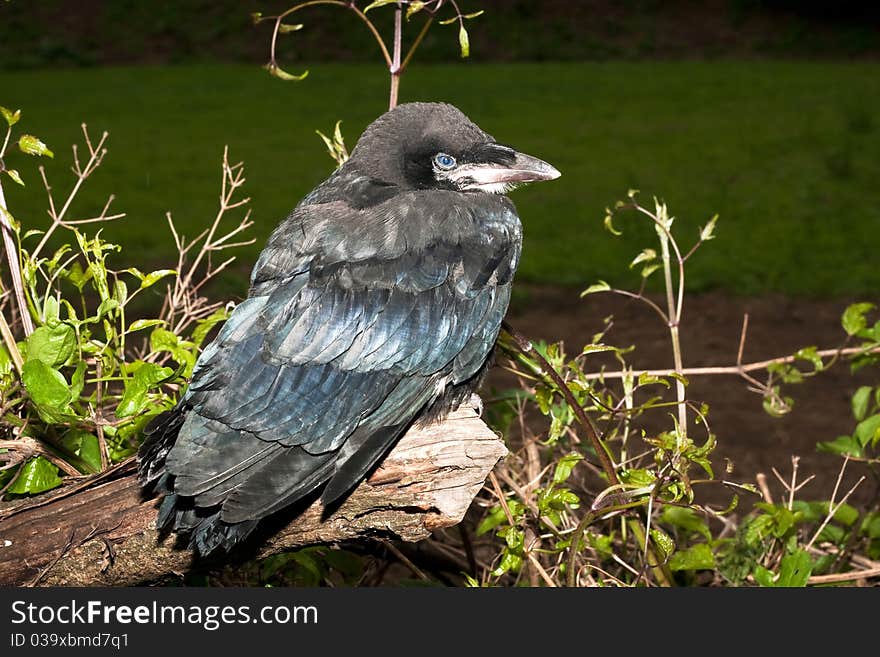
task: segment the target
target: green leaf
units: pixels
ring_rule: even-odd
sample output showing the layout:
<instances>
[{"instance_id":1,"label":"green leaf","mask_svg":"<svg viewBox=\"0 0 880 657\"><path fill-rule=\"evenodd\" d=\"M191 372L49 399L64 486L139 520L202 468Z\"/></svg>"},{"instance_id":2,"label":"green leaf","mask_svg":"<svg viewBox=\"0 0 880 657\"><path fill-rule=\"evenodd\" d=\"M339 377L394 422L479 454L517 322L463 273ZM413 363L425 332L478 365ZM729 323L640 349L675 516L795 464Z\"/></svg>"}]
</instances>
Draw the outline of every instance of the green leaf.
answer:
<instances>
[{"instance_id":1,"label":"green leaf","mask_svg":"<svg viewBox=\"0 0 880 657\"><path fill-rule=\"evenodd\" d=\"M826 452L843 455L848 455L856 457L861 457L863 453L862 447L854 437L850 436L840 436L832 441L821 442L817 443L817 450L821 452Z\"/></svg>"},{"instance_id":2,"label":"green leaf","mask_svg":"<svg viewBox=\"0 0 880 657\"><path fill-rule=\"evenodd\" d=\"M448 25L449 25L458 21L459 17L457 15L447 19L445 19L438 22L438 24L443 26Z\"/></svg>"},{"instance_id":3,"label":"green leaf","mask_svg":"<svg viewBox=\"0 0 880 657\"><path fill-rule=\"evenodd\" d=\"M70 393L72 401L78 400L84 387L85 379L86 364L85 361L79 361L71 377Z\"/></svg>"},{"instance_id":4,"label":"green leaf","mask_svg":"<svg viewBox=\"0 0 880 657\"><path fill-rule=\"evenodd\" d=\"M647 278L662 266L658 263L653 263L645 266L642 270L640 274L642 278Z\"/></svg>"},{"instance_id":5,"label":"green leaf","mask_svg":"<svg viewBox=\"0 0 880 657\"><path fill-rule=\"evenodd\" d=\"M583 459L582 455L575 453L571 453L564 456L558 460L555 470L554 469L553 482L556 484L562 483L568 480L575 466Z\"/></svg>"},{"instance_id":6,"label":"green leaf","mask_svg":"<svg viewBox=\"0 0 880 657\"><path fill-rule=\"evenodd\" d=\"M546 415L549 414L554 398L554 394L552 389L546 386L541 385L536 388L535 393L535 400L542 414Z\"/></svg>"},{"instance_id":7,"label":"green leaf","mask_svg":"<svg viewBox=\"0 0 880 657\"><path fill-rule=\"evenodd\" d=\"M93 473L101 471L101 458L99 442L96 436L88 432L77 429L72 429L63 436L60 442L63 448L81 459Z\"/></svg>"},{"instance_id":8,"label":"green leaf","mask_svg":"<svg viewBox=\"0 0 880 657\"><path fill-rule=\"evenodd\" d=\"M746 544L751 547L755 547L765 539L770 533L775 523L772 516L763 514L754 518L748 522L743 530L743 539Z\"/></svg>"},{"instance_id":9,"label":"green leaf","mask_svg":"<svg viewBox=\"0 0 880 657\"><path fill-rule=\"evenodd\" d=\"M7 169L5 172L13 181L22 186L25 186L23 181L20 176L17 170L13 169Z\"/></svg>"},{"instance_id":10,"label":"green leaf","mask_svg":"<svg viewBox=\"0 0 880 657\"><path fill-rule=\"evenodd\" d=\"M671 537L660 529L652 529L650 532L652 542L657 552L657 558L665 562L673 553L675 549L675 545Z\"/></svg>"},{"instance_id":11,"label":"green leaf","mask_svg":"<svg viewBox=\"0 0 880 657\"><path fill-rule=\"evenodd\" d=\"M630 263L629 268L632 269L639 264L649 262L656 259L657 255L656 251L651 248L646 248Z\"/></svg>"},{"instance_id":12,"label":"green leaf","mask_svg":"<svg viewBox=\"0 0 880 657\"><path fill-rule=\"evenodd\" d=\"M803 348L797 351L794 355L796 359L805 360L813 364L816 372L820 371L824 369L824 364L821 357L819 355L815 346L810 346L812 347Z\"/></svg>"},{"instance_id":13,"label":"green leaf","mask_svg":"<svg viewBox=\"0 0 880 657\"><path fill-rule=\"evenodd\" d=\"M302 24L291 24L281 23L279 26L279 33L289 33L301 30L305 26Z\"/></svg>"},{"instance_id":14,"label":"green leaf","mask_svg":"<svg viewBox=\"0 0 880 657\"><path fill-rule=\"evenodd\" d=\"M571 491L564 489L556 489L551 487L550 489L544 490L539 489L538 503L538 507L541 513L548 515L552 518L556 512L565 510L568 505L574 508L578 507L580 503L579 497Z\"/></svg>"},{"instance_id":15,"label":"green leaf","mask_svg":"<svg viewBox=\"0 0 880 657\"><path fill-rule=\"evenodd\" d=\"M81 293L86 283L93 278L93 272L90 266L84 272L80 262L74 262L64 275Z\"/></svg>"},{"instance_id":16,"label":"green leaf","mask_svg":"<svg viewBox=\"0 0 880 657\"><path fill-rule=\"evenodd\" d=\"M867 323L866 314L875 307L872 303L861 302L853 304L846 308L842 316L841 322L844 329L848 335L856 335L867 327Z\"/></svg>"},{"instance_id":17,"label":"green leaf","mask_svg":"<svg viewBox=\"0 0 880 657\"><path fill-rule=\"evenodd\" d=\"M708 540L711 539L711 532L703 518L698 515L696 511L688 507L666 506L663 510L661 517L661 521L666 524L682 529L690 533L697 533L704 537Z\"/></svg>"},{"instance_id":18,"label":"green leaf","mask_svg":"<svg viewBox=\"0 0 880 657\"><path fill-rule=\"evenodd\" d=\"M472 19L477 17L485 13L485 10L480 10L475 12L463 15L462 17L465 19Z\"/></svg>"},{"instance_id":19,"label":"green leaf","mask_svg":"<svg viewBox=\"0 0 880 657\"><path fill-rule=\"evenodd\" d=\"M415 14L423 9L425 5L424 1L418 0L413 0L407 8L406 15L406 19L409 20L411 16Z\"/></svg>"},{"instance_id":20,"label":"green leaf","mask_svg":"<svg viewBox=\"0 0 880 657\"><path fill-rule=\"evenodd\" d=\"M315 557L307 550L301 550L291 553L291 559L299 566L308 572L312 577L314 582L320 582L323 578L323 573Z\"/></svg>"},{"instance_id":21,"label":"green leaf","mask_svg":"<svg viewBox=\"0 0 880 657\"><path fill-rule=\"evenodd\" d=\"M16 494L34 494L53 489L60 485L62 481L58 474L58 468L42 456L38 456L29 460L24 464L18 478L7 491Z\"/></svg>"},{"instance_id":22,"label":"green leaf","mask_svg":"<svg viewBox=\"0 0 880 657\"><path fill-rule=\"evenodd\" d=\"M493 576L498 577L509 571L514 572L518 572L522 565L522 557L506 550L498 567L492 572Z\"/></svg>"},{"instance_id":23,"label":"green leaf","mask_svg":"<svg viewBox=\"0 0 880 657\"><path fill-rule=\"evenodd\" d=\"M876 539L880 538L880 513L876 512L872 512L867 514L862 524L861 531L871 539Z\"/></svg>"},{"instance_id":24,"label":"green leaf","mask_svg":"<svg viewBox=\"0 0 880 657\"><path fill-rule=\"evenodd\" d=\"M108 298L101 302L97 310L96 320L100 320L111 313L112 311L117 309L120 305L119 300Z\"/></svg>"},{"instance_id":25,"label":"green leaf","mask_svg":"<svg viewBox=\"0 0 880 657\"><path fill-rule=\"evenodd\" d=\"M859 519L859 510L848 504L844 503L838 507L833 517L835 521L847 526L851 526Z\"/></svg>"},{"instance_id":26,"label":"green leaf","mask_svg":"<svg viewBox=\"0 0 880 657\"><path fill-rule=\"evenodd\" d=\"M596 283L590 286L580 294L581 298L590 294L610 291L611 289L610 285L606 282L601 280Z\"/></svg>"},{"instance_id":27,"label":"green leaf","mask_svg":"<svg viewBox=\"0 0 880 657\"><path fill-rule=\"evenodd\" d=\"M187 376L190 374L195 362L194 345L190 342L182 340L173 332L160 327L154 329L150 337L150 346L152 351L157 352L168 351L178 363L184 366L184 375Z\"/></svg>"},{"instance_id":28,"label":"green leaf","mask_svg":"<svg viewBox=\"0 0 880 657\"><path fill-rule=\"evenodd\" d=\"M525 535L523 530L519 529L516 527L509 527L503 532L507 547L512 550L521 551L524 544Z\"/></svg>"},{"instance_id":29,"label":"green leaf","mask_svg":"<svg viewBox=\"0 0 880 657\"><path fill-rule=\"evenodd\" d=\"M700 234L700 241L708 241L714 238L714 228L719 217L716 213L704 227L701 227Z\"/></svg>"},{"instance_id":30,"label":"green leaf","mask_svg":"<svg viewBox=\"0 0 880 657\"><path fill-rule=\"evenodd\" d=\"M163 328L157 328L152 331L150 338L150 347L152 351L171 351L177 347L179 342L178 336L173 332Z\"/></svg>"},{"instance_id":31,"label":"green leaf","mask_svg":"<svg viewBox=\"0 0 880 657\"><path fill-rule=\"evenodd\" d=\"M503 508L499 504L499 506L494 507L478 526L476 530L476 535L480 536L494 529L508 520Z\"/></svg>"},{"instance_id":32,"label":"green leaf","mask_svg":"<svg viewBox=\"0 0 880 657\"><path fill-rule=\"evenodd\" d=\"M14 364L7 348L1 341L0 344L0 377L1 377L12 372Z\"/></svg>"},{"instance_id":33,"label":"green leaf","mask_svg":"<svg viewBox=\"0 0 880 657\"><path fill-rule=\"evenodd\" d=\"M150 287L163 278L173 275L177 275L177 271L172 269L160 269L145 275L141 282L140 288L142 289Z\"/></svg>"},{"instance_id":34,"label":"green leaf","mask_svg":"<svg viewBox=\"0 0 880 657\"><path fill-rule=\"evenodd\" d=\"M603 223L605 229L615 236L619 236L623 234L623 233L615 228L613 224L613 217L609 212L606 216Z\"/></svg>"},{"instance_id":35,"label":"green leaf","mask_svg":"<svg viewBox=\"0 0 880 657\"><path fill-rule=\"evenodd\" d=\"M54 327L44 326L39 327L27 338L26 345L27 357L28 361L39 360L54 368L59 367L69 362L75 354L77 344L75 331L68 324L58 323Z\"/></svg>"},{"instance_id":36,"label":"green leaf","mask_svg":"<svg viewBox=\"0 0 880 657\"><path fill-rule=\"evenodd\" d=\"M26 154L37 156L47 156L54 159L54 153L39 139L33 135L25 134L20 137L18 143L19 149Z\"/></svg>"},{"instance_id":37,"label":"green leaf","mask_svg":"<svg viewBox=\"0 0 880 657\"><path fill-rule=\"evenodd\" d=\"M174 370L167 367L162 367L156 364L144 362L135 372L132 378L128 379L125 384L125 390L115 413L118 418L130 417L142 411L148 403L147 394L154 388L174 374Z\"/></svg>"},{"instance_id":38,"label":"green leaf","mask_svg":"<svg viewBox=\"0 0 880 657\"><path fill-rule=\"evenodd\" d=\"M601 352L617 351L616 347L599 343L589 344L583 347L582 354L600 353Z\"/></svg>"},{"instance_id":39,"label":"green leaf","mask_svg":"<svg viewBox=\"0 0 880 657\"><path fill-rule=\"evenodd\" d=\"M766 568L760 565L756 565L752 574L758 584L763 587L772 587L776 586L774 579L774 574Z\"/></svg>"},{"instance_id":40,"label":"green leaf","mask_svg":"<svg viewBox=\"0 0 880 657\"><path fill-rule=\"evenodd\" d=\"M266 70L273 76L286 81L300 81L304 79L308 76L309 72L308 69L301 74L297 75L289 73L280 68L276 63L269 63L262 67Z\"/></svg>"},{"instance_id":41,"label":"green leaf","mask_svg":"<svg viewBox=\"0 0 880 657\"><path fill-rule=\"evenodd\" d=\"M52 423L60 421L66 413L72 397L67 381L60 372L50 367L44 361L37 359L25 361L22 370L22 382L30 397L44 421Z\"/></svg>"},{"instance_id":42,"label":"green leaf","mask_svg":"<svg viewBox=\"0 0 880 657\"><path fill-rule=\"evenodd\" d=\"M880 440L880 414L872 416L858 424L855 431L854 436L856 440L861 447L866 447L869 443L873 444Z\"/></svg>"},{"instance_id":43,"label":"green leaf","mask_svg":"<svg viewBox=\"0 0 880 657\"><path fill-rule=\"evenodd\" d=\"M853 416L858 421L864 420L867 414L870 405L872 389L870 386L861 386L853 396L851 402Z\"/></svg>"},{"instance_id":44,"label":"green leaf","mask_svg":"<svg viewBox=\"0 0 880 657\"><path fill-rule=\"evenodd\" d=\"M461 25L458 33L460 49L462 58L468 58L470 53L469 38L468 33L464 26L465 25Z\"/></svg>"},{"instance_id":45,"label":"green leaf","mask_svg":"<svg viewBox=\"0 0 880 657\"><path fill-rule=\"evenodd\" d=\"M0 105L0 113L6 121L9 127L14 125L20 120L21 111L17 110L14 112Z\"/></svg>"},{"instance_id":46,"label":"green leaf","mask_svg":"<svg viewBox=\"0 0 880 657\"><path fill-rule=\"evenodd\" d=\"M646 469L629 469L621 471L620 476L621 482L640 488L642 487L651 486L656 480L656 476L654 472Z\"/></svg>"},{"instance_id":47,"label":"green leaf","mask_svg":"<svg viewBox=\"0 0 880 657\"><path fill-rule=\"evenodd\" d=\"M660 384L665 386L666 388L670 388L670 383L664 378L644 372L638 376L638 386L643 386Z\"/></svg>"},{"instance_id":48,"label":"green leaf","mask_svg":"<svg viewBox=\"0 0 880 657\"><path fill-rule=\"evenodd\" d=\"M48 296L45 301L43 309L43 316L45 324L51 327L57 327L60 322L60 305L58 300L53 296Z\"/></svg>"},{"instance_id":49,"label":"green leaf","mask_svg":"<svg viewBox=\"0 0 880 657\"><path fill-rule=\"evenodd\" d=\"M0 203L0 218L6 223L13 227L13 229L17 231L20 227L17 221L11 213Z\"/></svg>"},{"instance_id":50,"label":"green leaf","mask_svg":"<svg viewBox=\"0 0 880 657\"><path fill-rule=\"evenodd\" d=\"M331 568L342 574L347 581L356 580L361 577L364 571L364 561L360 556L350 551L342 549L329 549L324 554L324 559L327 565Z\"/></svg>"},{"instance_id":51,"label":"green leaf","mask_svg":"<svg viewBox=\"0 0 880 657\"><path fill-rule=\"evenodd\" d=\"M134 332L148 328L158 326L165 324L165 320L155 319L139 319L141 320L136 320L130 324L126 332L129 333Z\"/></svg>"},{"instance_id":52,"label":"green leaf","mask_svg":"<svg viewBox=\"0 0 880 657\"><path fill-rule=\"evenodd\" d=\"M805 550L798 549L794 552L785 556L781 561L779 576L775 584L778 587L804 587L806 584L811 574L813 565L809 555Z\"/></svg>"},{"instance_id":53,"label":"green leaf","mask_svg":"<svg viewBox=\"0 0 880 657\"><path fill-rule=\"evenodd\" d=\"M375 8L391 4L395 4L398 0L374 0L372 3L365 7L363 11L365 13Z\"/></svg>"},{"instance_id":54,"label":"green leaf","mask_svg":"<svg viewBox=\"0 0 880 657\"><path fill-rule=\"evenodd\" d=\"M229 311L225 308L219 308L207 317L197 322L196 326L193 331L191 336L191 340L196 347L200 347L212 329L218 324L225 321L229 315Z\"/></svg>"},{"instance_id":55,"label":"green leaf","mask_svg":"<svg viewBox=\"0 0 880 657\"><path fill-rule=\"evenodd\" d=\"M714 569L716 565L715 558L710 546L706 543L700 543L677 552L672 555L669 562L669 566L672 571L682 571Z\"/></svg>"}]
</instances>

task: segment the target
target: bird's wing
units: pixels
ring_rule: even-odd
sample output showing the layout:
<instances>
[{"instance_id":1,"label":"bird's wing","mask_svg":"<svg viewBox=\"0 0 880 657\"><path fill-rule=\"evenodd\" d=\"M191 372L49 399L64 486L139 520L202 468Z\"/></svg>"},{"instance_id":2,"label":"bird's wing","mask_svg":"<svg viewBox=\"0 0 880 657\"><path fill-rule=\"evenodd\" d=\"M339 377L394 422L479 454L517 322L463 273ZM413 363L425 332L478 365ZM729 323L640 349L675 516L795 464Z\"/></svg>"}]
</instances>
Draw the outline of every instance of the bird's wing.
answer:
<instances>
[{"instance_id":1,"label":"bird's wing","mask_svg":"<svg viewBox=\"0 0 880 657\"><path fill-rule=\"evenodd\" d=\"M411 194L361 209L337 200L302 205L273 235L253 274L251 296L237 307L216 340L202 354L182 403L189 411L166 463L178 494L194 497L199 507L223 503L223 519L230 523L261 517L297 499L333 477L325 497L336 497L352 487L408 426L448 386L468 380L482 367L499 330L520 248L520 224L510 203L463 204L458 194L423 196Z\"/></svg>"}]
</instances>

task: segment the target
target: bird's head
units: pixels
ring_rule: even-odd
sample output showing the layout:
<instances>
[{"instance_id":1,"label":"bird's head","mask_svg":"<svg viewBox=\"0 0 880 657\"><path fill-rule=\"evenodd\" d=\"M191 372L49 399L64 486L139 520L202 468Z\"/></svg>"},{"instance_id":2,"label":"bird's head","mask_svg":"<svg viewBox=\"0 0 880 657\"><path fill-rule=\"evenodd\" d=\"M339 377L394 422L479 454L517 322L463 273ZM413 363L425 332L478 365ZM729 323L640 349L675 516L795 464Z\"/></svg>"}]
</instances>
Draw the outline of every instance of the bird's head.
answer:
<instances>
[{"instance_id":1,"label":"bird's head","mask_svg":"<svg viewBox=\"0 0 880 657\"><path fill-rule=\"evenodd\" d=\"M366 129L352 152L348 165L378 180L407 189L435 189L502 194L523 183L556 179L561 173L548 163L498 143L453 105L439 103L407 103L399 106L381 116Z\"/></svg>"}]
</instances>

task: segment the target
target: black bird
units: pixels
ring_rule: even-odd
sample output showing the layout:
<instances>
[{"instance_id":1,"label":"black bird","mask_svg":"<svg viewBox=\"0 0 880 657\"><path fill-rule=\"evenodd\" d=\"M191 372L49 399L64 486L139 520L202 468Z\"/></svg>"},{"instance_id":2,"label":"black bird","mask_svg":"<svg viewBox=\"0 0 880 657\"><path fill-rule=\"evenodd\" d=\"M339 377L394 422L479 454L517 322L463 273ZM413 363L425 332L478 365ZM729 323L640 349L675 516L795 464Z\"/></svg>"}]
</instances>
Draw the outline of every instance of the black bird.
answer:
<instances>
[{"instance_id":1,"label":"black bird","mask_svg":"<svg viewBox=\"0 0 880 657\"><path fill-rule=\"evenodd\" d=\"M355 487L413 423L439 419L468 399L485 374L510 297L511 285L521 252L522 226L513 203L503 194L522 182L554 179L561 174L547 163L500 144L450 104L410 103L385 113L366 129L347 162L313 190L274 231L253 269L248 298L238 305L196 364L190 385L175 408L158 416L148 425L139 455L139 477L145 487L165 494L156 525L189 536L190 546L203 554L232 547L251 532L259 521L323 487L321 499L326 508Z\"/></svg>"}]
</instances>

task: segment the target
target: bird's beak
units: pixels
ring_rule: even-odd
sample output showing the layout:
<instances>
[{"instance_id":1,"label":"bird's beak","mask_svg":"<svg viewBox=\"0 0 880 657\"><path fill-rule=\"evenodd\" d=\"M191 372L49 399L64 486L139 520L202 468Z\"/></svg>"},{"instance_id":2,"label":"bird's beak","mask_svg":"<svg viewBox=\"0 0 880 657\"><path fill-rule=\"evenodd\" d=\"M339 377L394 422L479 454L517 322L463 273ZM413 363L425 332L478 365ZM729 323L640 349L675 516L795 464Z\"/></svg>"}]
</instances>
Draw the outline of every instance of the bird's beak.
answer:
<instances>
[{"instance_id":1,"label":"bird's beak","mask_svg":"<svg viewBox=\"0 0 880 657\"><path fill-rule=\"evenodd\" d=\"M500 145L492 145L492 154L487 161L463 164L447 174L446 178L457 184L463 189L475 189L497 193L503 193L521 184L556 179L561 175L557 169L545 161Z\"/></svg>"},{"instance_id":2,"label":"bird's beak","mask_svg":"<svg viewBox=\"0 0 880 657\"><path fill-rule=\"evenodd\" d=\"M511 183L515 184L539 181L552 180L560 177L561 173L554 167L541 159L515 151L513 163L505 165L491 165L480 167L480 175L485 183Z\"/></svg>"}]
</instances>

